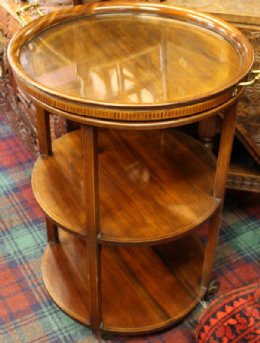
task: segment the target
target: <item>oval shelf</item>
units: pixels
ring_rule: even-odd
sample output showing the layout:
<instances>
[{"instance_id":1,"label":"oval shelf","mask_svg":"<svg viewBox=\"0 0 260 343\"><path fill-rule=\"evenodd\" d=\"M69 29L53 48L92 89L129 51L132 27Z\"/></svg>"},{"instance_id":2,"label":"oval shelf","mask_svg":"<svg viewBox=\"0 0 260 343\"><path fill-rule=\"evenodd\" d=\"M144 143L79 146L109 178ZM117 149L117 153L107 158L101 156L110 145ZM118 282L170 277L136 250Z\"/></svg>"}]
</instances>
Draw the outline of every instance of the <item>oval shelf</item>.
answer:
<instances>
[{"instance_id":1,"label":"oval shelf","mask_svg":"<svg viewBox=\"0 0 260 343\"><path fill-rule=\"evenodd\" d=\"M101 280L102 288L102 331L125 333L144 333L158 330L173 324L195 307L204 293L200 285L203 265L203 249L197 237L193 233L177 241L154 247L116 247L102 246ZM86 257L87 253L86 243L83 239L64 231L60 231L60 244L47 245L42 264L44 282L50 295L58 305L67 313L84 324L89 325L87 266Z\"/></svg>"},{"instance_id":2,"label":"oval shelf","mask_svg":"<svg viewBox=\"0 0 260 343\"><path fill-rule=\"evenodd\" d=\"M134 131L113 130L99 129L99 186L100 208L100 231L98 239L100 243L131 244L155 244L161 242L166 242L179 237L203 223L213 215L219 206L219 200L212 197L215 168L215 160L212 154L197 141L185 134L174 130ZM53 156L47 158L39 157L33 170L32 179L32 187L37 200L47 215L61 227L82 235L86 235L83 199L82 160L80 132L75 131L65 135L54 142L53 151Z\"/></svg>"}]
</instances>

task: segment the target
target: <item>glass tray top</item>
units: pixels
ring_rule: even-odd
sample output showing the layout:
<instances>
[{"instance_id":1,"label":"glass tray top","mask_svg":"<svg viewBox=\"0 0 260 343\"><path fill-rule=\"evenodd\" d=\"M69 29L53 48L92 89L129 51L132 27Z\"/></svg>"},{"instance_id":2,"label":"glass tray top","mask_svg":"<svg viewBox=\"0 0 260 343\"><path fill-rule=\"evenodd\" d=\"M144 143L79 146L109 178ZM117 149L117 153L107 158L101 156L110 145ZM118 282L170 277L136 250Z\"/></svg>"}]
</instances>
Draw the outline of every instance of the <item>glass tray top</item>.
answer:
<instances>
[{"instance_id":1,"label":"glass tray top","mask_svg":"<svg viewBox=\"0 0 260 343\"><path fill-rule=\"evenodd\" d=\"M172 7L152 4L143 6L131 4L134 10L126 8L118 11L116 6L105 4L105 10L90 14L87 6L79 6L82 12L76 16L73 9L59 20L53 20L53 15L40 19L38 25L28 25L27 38L22 38L18 54L18 67L20 76L32 85L47 93L74 101L112 105L147 106L185 103L216 94L234 85L248 72L251 62L245 62L246 55L252 53L246 39L237 31L228 25L201 14Z\"/></svg>"}]
</instances>

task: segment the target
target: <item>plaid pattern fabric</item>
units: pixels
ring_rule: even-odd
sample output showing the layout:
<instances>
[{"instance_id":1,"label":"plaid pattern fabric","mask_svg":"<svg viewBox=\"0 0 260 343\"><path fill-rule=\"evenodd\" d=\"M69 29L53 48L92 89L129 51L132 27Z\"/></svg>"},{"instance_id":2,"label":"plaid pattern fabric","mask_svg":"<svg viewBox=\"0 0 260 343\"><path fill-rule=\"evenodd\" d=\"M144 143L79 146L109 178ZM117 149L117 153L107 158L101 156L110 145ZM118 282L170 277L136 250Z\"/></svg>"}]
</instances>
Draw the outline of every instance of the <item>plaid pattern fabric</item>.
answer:
<instances>
[{"instance_id":1,"label":"plaid pattern fabric","mask_svg":"<svg viewBox=\"0 0 260 343\"><path fill-rule=\"evenodd\" d=\"M22 143L11 131L5 120L5 114L0 112L0 343L24 342L37 343L57 342L80 343L97 342L90 330L69 317L55 305L48 295L43 283L41 273L41 258L46 242L44 217L33 196L30 184L30 177L34 159L32 155L25 150ZM259 267L256 263L259 259L260 195L243 193L239 196L234 192L229 192L226 201L214 275L220 280L221 286L216 296L220 294L256 281L259 277ZM116 343L157 343L161 342L188 343L194 342L194 331L198 314L203 309L200 304L182 323L162 333L138 337L115 337L109 342Z\"/></svg>"},{"instance_id":2,"label":"plaid pattern fabric","mask_svg":"<svg viewBox=\"0 0 260 343\"><path fill-rule=\"evenodd\" d=\"M60 342L96 342L90 330L76 322L60 310L49 297L42 280L41 271L41 259L46 242L44 217L33 196L30 183L30 176L34 160L32 155L26 151L21 142L10 130L4 120L3 112L0 116L0 339L0 343L27 342L35 343Z\"/></svg>"}]
</instances>

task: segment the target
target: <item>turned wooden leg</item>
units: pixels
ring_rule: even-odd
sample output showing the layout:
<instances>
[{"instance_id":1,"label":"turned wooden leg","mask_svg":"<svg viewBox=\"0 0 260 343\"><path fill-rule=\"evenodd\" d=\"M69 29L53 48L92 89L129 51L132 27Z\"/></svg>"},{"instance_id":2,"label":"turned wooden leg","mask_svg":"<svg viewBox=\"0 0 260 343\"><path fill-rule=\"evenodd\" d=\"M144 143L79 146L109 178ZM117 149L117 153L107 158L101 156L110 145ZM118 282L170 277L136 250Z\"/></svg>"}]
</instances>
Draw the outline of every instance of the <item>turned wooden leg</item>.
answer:
<instances>
[{"instance_id":1,"label":"turned wooden leg","mask_svg":"<svg viewBox=\"0 0 260 343\"><path fill-rule=\"evenodd\" d=\"M87 246L87 260L88 270L89 292L90 325L96 335L100 335L101 317L101 287L100 283L101 273L100 261L101 255L101 248L97 241L97 237L99 230L99 211L98 206L99 202L98 195L98 152L97 129L93 127L83 125L81 128L82 138L83 166L84 201L86 214L86 230L87 238L86 242Z\"/></svg>"},{"instance_id":2,"label":"turned wooden leg","mask_svg":"<svg viewBox=\"0 0 260 343\"><path fill-rule=\"evenodd\" d=\"M213 150L213 146L214 140L216 134L217 122L216 116L200 121L198 125L198 134L199 138L204 145L206 147L211 150Z\"/></svg>"}]
</instances>

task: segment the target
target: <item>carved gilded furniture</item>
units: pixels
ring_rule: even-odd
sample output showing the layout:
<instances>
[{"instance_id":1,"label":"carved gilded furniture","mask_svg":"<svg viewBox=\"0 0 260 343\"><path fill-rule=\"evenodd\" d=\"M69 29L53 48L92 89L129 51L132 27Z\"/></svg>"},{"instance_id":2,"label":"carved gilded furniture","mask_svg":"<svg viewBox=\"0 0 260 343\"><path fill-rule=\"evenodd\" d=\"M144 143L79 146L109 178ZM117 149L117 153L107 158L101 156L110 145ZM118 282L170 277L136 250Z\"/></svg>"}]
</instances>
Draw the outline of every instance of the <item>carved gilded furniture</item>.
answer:
<instances>
[{"instance_id":1,"label":"carved gilded furniture","mask_svg":"<svg viewBox=\"0 0 260 343\"><path fill-rule=\"evenodd\" d=\"M9 58L18 86L31 97L37 109L39 145L41 154L33 168L32 187L37 200L46 214L48 242L43 259L43 278L49 294L60 307L74 318L91 327L94 332L145 333L162 329L178 321L196 305L206 292L210 279L220 222L232 143L235 127L236 103L243 90L240 83L247 76L253 61L253 50L247 39L236 29L223 22L195 12L162 5L108 2L76 7L43 17L23 28L12 40L9 46ZM221 111L223 115L218 159L198 141L175 128L217 115ZM81 129L67 133L53 142L50 138L50 118L53 114L79 123ZM202 228L208 231L205 247L200 241L198 231Z\"/></svg>"}]
</instances>

